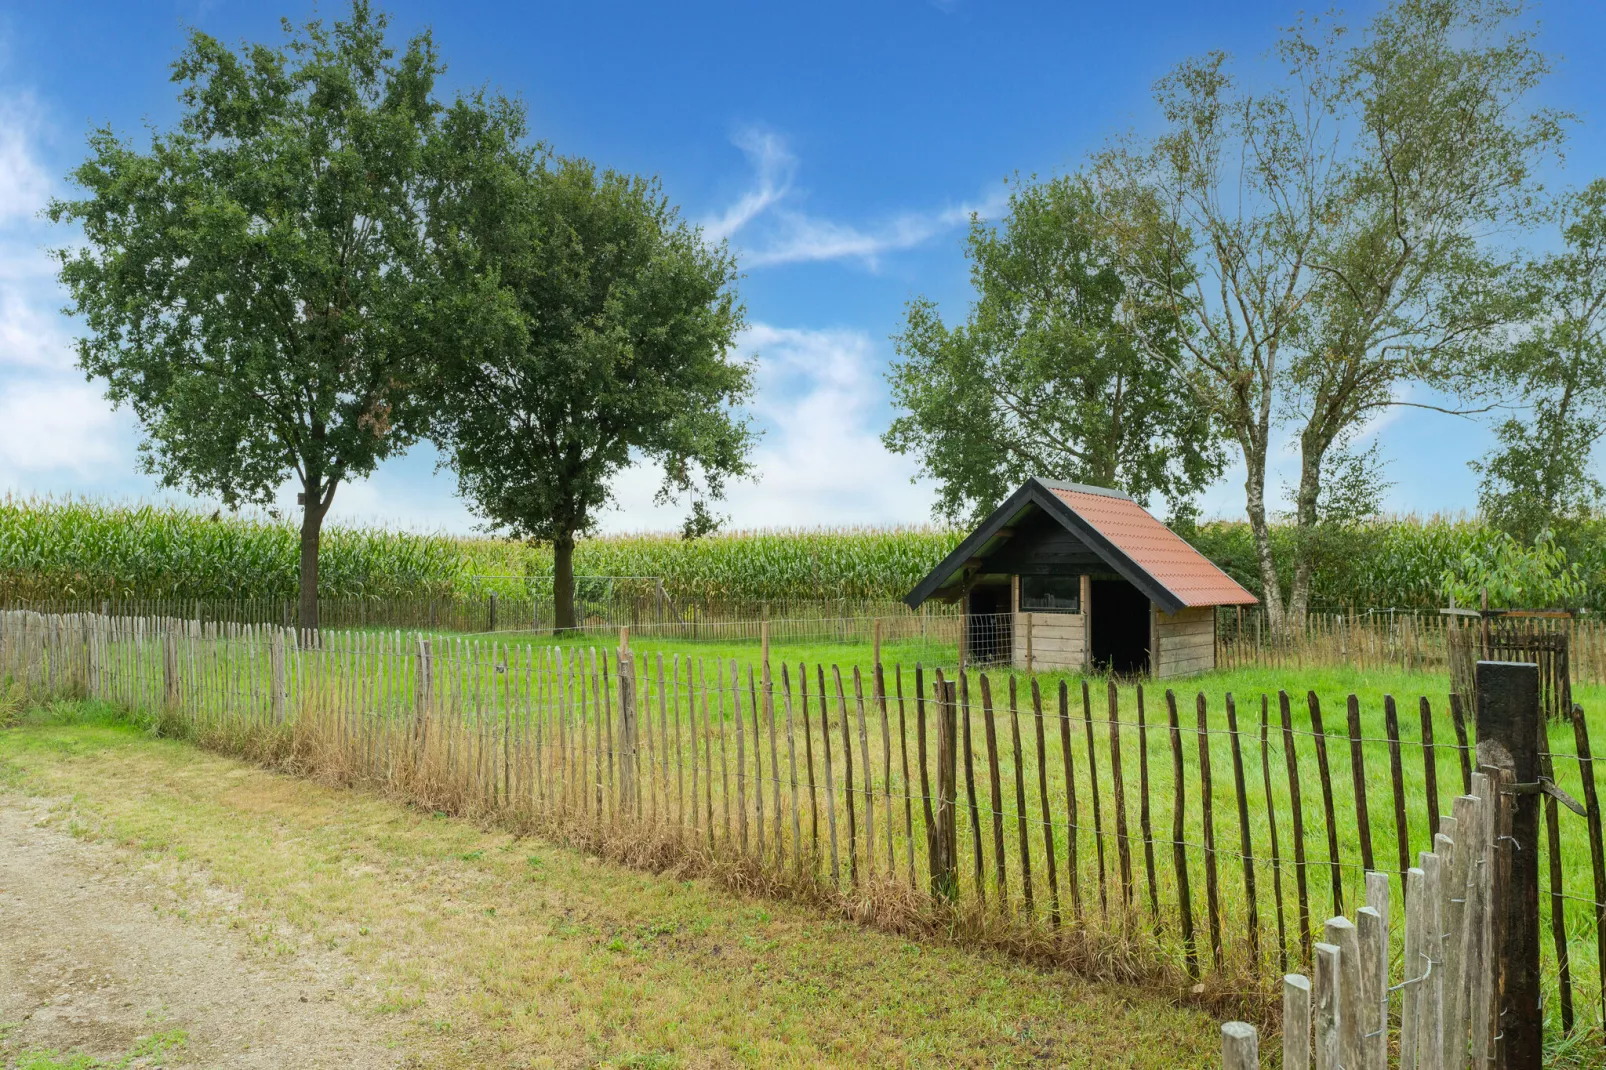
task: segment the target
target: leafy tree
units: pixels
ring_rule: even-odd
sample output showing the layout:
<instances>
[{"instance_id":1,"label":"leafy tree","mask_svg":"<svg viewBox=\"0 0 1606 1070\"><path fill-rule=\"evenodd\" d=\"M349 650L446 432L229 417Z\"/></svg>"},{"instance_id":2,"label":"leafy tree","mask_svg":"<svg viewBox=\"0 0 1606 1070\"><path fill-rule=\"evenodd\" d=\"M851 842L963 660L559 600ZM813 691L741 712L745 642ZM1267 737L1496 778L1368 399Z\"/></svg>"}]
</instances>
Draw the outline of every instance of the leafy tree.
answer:
<instances>
[{"instance_id":1,"label":"leafy tree","mask_svg":"<svg viewBox=\"0 0 1606 1070\"><path fill-rule=\"evenodd\" d=\"M1467 551L1455 565L1446 570L1441 581L1441 589L1452 605L1479 606L1486 591L1492 606L1511 608L1577 608L1587 596L1588 586L1577 564L1569 562L1566 552L1548 531L1540 534L1531 545L1524 545L1508 534L1498 532L1494 545Z\"/></svg>"},{"instance_id":2,"label":"leafy tree","mask_svg":"<svg viewBox=\"0 0 1606 1070\"><path fill-rule=\"evenodd\" d=\"M1028 476L1040 475L1117 487L1143 499L1158 493L1182 511L1190 497L1220 473L1221 455L1209 410L1190 392L1176 390L1172 368L1180 356L1179 313L1170 306L1136 300L1091 187L1078 176L1016 186L1001 230L973 219L966 248L977 298L963 324L949 328L932 302L921 297L908 305L905 329L895 338L898 357L889 375L894 402L905 409L882 438L890 450L917 455L923 472L939 482L938 512L951 517L985 515ZM1157 234L1126 235L1135 257L1163 257L1167 242ZM1171 285L1180 290L1189 280L1179 276Z\"/></svg>"},{"instance_id":3,"label":"leafy tree","mask_svg":"<svg viewBox=\"0 0 1606 1070\"><path fill-rule=\"evenodd\" d=\"M1559 142L1566 117L1523 103L1549 67L1527 30L1514 26L1525 10L1518 0L1396 0L1350 45L1342 27L1313 20L1286 32L1276 48L1286 77L1262 90L1235 81L1221 52L1184 63L1156 86L1166 130L1151 143L1120 142L1101 157L1097 173L1117 203L1158 206L1175 224L1158 233L1182 237L1171 254L1197 267L1192 277L1168 270L1152 277L1148 299L1171 304L1187 321L1176 380L1194 390L1224 424L1246 464L1246 503L1269 620L1275 630L1298 627L1307 612L1319 540L1309 537L1319 523L1325 458L1374 413L1407 402L1405 385L1463 388L1481 361L1480 347L1517 314L1509 295L1513 261L1482 239L1493 230L1525 225L1537 206L1533 165ZM1294 493L1295 544L1291 569L1278 568L1266 500L1268 464L1287 435L1296 441L1301 465ZM1150 228L1145 207L1133 225Z\"/></svg>"},{"instance_id":4,"label":"leafy tree","mask_svg":"<svg viewBox=\"0 0 1606 1070\"><path fill-rule=\"evenodd\" d=\"M662 465L661 503L690 497L691 508L683 534L695 538L718 525L707 503L722 496L726 479L746 474L753 432L733 410L751 396L753 367L730 356L744 317L734 292L736 265L724 247L709 247L698 229L682 222L654 181L598 170L585 160L547 158L539 152L502 153L493 146L475 157L501 163L475 176L456 219L458 271L495 276L518 311L517 327L476 348L466 348L449 369L442 432L463 493L496 529L553 545L556 622L560 630L575 626L573 548L613 498L615 478L642 457ZM470 142L486 132L475 126L454 133Z\"/></svg>"},{"instance_id":5,"label":"leafy tree","mask_svg":"<svg viewBox=\"0 0 1606 1070\"><path fill-rule=\"evenodd\" d=\"M300 624L317 627L318 549L322 522L342 481L363 476L424 433L432 412L424 384L438 359L437 338L469 335L471 321L493 319L498 301L445 286L428 232L429 208L452 192L435 179L441 162L431 148L441 108L434 91L442 66L427 32L411 39L400 56L385 43L387 18L357 0L343 21L286 28L283 47L249 44L234 51L196 30L172 70L184 111L175 128L154 133L143 152L104 127L91 133L91 157L72 174L86 196L50 205L53 220L81 224L85 243L58 252L63 280L89 330L76 346L81 369L106 381L108 398L131 407L143 424L142 464L165 484L220 497L228 507L268 501L291 474L301 486ZM464 276L455 286L479 289L485 284Z\"/></svg>"},{"instance_id":6,"label":"leafy tree","mask_svg":"<svg viewBox=\"0 0 1606 1070\"><path fill-rule=\"evenodd\" d=\"M1516 344L1495 354L1489 368L1491 378L1501 385L1515 384L1525 417L1513 416L1498 426L1499 448L1471 466L1482 475L1479 504L1487 520L1527 544L1547 529L1576 526L1602 503L1603 487L1591 470L1592 451L1606 432L1606 180L1598 179L1562 202L1563 252L1543 258L1533 267L1534 309L1531 325Z\"/></svg>"}]
</instances>

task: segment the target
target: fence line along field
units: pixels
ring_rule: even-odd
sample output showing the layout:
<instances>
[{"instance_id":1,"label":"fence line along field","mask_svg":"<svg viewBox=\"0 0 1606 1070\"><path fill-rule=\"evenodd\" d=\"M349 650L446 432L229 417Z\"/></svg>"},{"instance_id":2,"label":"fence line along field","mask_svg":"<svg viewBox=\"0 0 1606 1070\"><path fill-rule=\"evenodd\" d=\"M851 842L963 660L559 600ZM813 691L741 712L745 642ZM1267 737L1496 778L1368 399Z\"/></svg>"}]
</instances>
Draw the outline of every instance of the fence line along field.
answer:
<instances>
[{"instance_id":1,"label":"fence line along field","mask_svg":"<svg viewBox=\"0 0 1606 1070\"><path fill-rule=\"evenodd\" d=\"M0 663L20 701L86 694L153 718L164 730L278 765L382 787L433 809L495 817L641 864L710 868L752 888L818 899L878 924L989 942L1105 977L1203 987L1204 997L1265 1017L1278 975L1310 965L1323 920L1364 902L1367 871L1403 873L1453 816L1452 798L1470 789L1475 741L1464 709L1428 695L1326 704L1291 678L1280 692L1232 695L970 671L959 675L899 664L852 666L641 651L368 631L299 636L288 630L167 619L11 612L0 615ZM1549 726L1548 778L1588 809L1547 821L1546 1024L1558 1038L1601 1023L1601 833L1588 726L1581 713Z\"/></svg>"}]
</instances>

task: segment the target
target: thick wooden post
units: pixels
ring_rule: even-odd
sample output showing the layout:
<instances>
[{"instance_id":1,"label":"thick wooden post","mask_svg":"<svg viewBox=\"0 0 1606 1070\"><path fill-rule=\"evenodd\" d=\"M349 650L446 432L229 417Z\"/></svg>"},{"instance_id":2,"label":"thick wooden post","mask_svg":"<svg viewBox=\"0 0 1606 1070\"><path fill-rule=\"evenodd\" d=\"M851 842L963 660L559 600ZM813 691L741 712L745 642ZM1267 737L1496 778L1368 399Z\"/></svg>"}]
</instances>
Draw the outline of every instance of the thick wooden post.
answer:
<instances>
[{"instance_id":1,"label":"thick wooden post","mask_svg":"<svg viewBox=\"0 0 1606 1070\"><path fill-rule=\"evenodd\" d=\"M636 813L638 794L637 772L638 768L637 742L638 732L637 687L633 655L627 645L627 636L622 635L622 644L618 650L615 664L618 677L619 703L619 779L620 793L618 801L619 810L629 815Z\"/></svg>"},{"instance_id":2,"label":"thick wooden post","mask_svg":"<svg viewBox=\"0 0 1606 1070\"><path fill-rule=\"evenodd\" d=\"M1339 949L1337 1006L1338 1028L1338 1066L1345 1068L1363 1068L1365 1060L1362 1024L1367 1020L1364 1011L1364 992L1359 933L1355 925L1343 916L1328 919L1324 927L1325 942Z\"/></svg>"},{"instance_id":3,"label":"thick wooden post","mask_svg":"<svg viewBox=\"0 0 1606 1070\"><path fill-rule=\"evenodd\" d=\"M162 634L160 647L163 683L164 705L170 709L177 706L179 694L178 671L177 635L175 630L170 624Z\"/></svg>"},{"instance_id":4,"label":"thick wooden post","mask_svg":"<svg viewBox=\"0 0 1606 1070\"><path fill-rule=\"evenodd\" d=\"M426 739L429 709L433 692L434 665L431 639L425 638L417 642L417 663L415 679L414 708L414 742L419 751L417 758L422 759L422 748Z\"/></svg>"},{"instance_id":5,"label":"thick wooden post","mask_svg":"<svg viewBox=\"0 0 1606 1070\"><path fill-rule=\"evenodd\" d=\"M1283 980L1283 1070L1309 1070L1311 1063L1311 1010L1312 994L1310 980L1302 975L1288 974Z\"/></svg>"},{"instance_id":6,"label":"thick wooden post","mask_svg":"<svg viewBox=\"0 0 1606 1070\"><path fill-rule=\"evenodd\" d=\"M1494 848L1494 932L1491 950L1498 1041L1492 1054L1497 1068L1540 1066L1542 1059L1542 1018L1540 1007L1540 955L1538 837L1539 806L1538 787L1540 737L1539 680L1536 664L1480 661L1475 668L1477 749L1478 767L1500 772L1492 779L1496 808L1507 812Z\"/></svg>"},{"instance_id":7,"label":"thick wooden post","mask_svg":"<svg viewBox=\"0 0 1606 1070\"><path fill-rule=\"evenodd\" d=\"M1313 946L1314 968L1314 983L1312 993L1312 1008L1314 1020L1314 1070L1341 1070L1340 1023L1340 948L1334 945L1320 941Z\"/></svg>"}]
</instances>

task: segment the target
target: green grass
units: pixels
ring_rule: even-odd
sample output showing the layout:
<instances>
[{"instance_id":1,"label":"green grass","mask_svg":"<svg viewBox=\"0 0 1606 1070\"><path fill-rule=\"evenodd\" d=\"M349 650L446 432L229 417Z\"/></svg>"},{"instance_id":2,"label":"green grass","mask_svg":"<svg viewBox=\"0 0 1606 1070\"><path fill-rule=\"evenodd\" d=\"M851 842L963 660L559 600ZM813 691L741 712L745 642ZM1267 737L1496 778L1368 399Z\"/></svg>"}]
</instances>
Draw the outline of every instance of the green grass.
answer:
<instances>
[{"instance_id":1,"label":"green grass","mask_svg":"<svg viewBox=\"0 0 1606 1070\"><path fill-rule=\"evenodd\" d=\"M987 952L912 941L824 916L806 906L741 897L707 882L633 871L548 843L409 808L364 791L340 790L270 773L112 722L107 708L71 705L29 714L0 737L0 789L59 799L56 820L83 835L125 846L131 866L202 867L203 886L177 881L196 920L222 920L207 884L238 895L244 911L235 918L254 942L288 930L336 951L383 990L367 1012L403 1027L413 1057L440 1066L1077 1066L1162 1068L1212 1065L1220 1045L1215 1023L1166 994L1085 982Z\"/></svg>"},{"instance_id":2,"label":"green grass","mask_svg":"<svg viewBox=\"0 0 1606 1070\"><path fill-rule=\"evenodd\" d=\"M1074 845L1084 915L1129 897L1142 911L1150 895L1140 810L1147 779L1157 898L1164 924L1154 950L1162 962L1181 965L1174 913L1181 882L1170 857L1178 756L1182 768L1184 836L1198 931L1206 931L1203 888L1208 864L1200 787L1209 757L1216 862L1227 965L1248 970L1246 932L1256 918L1266 947L1276 947L1275 879L1283 881L1282 919L1289 947L1298 946L1292 807L1277 692L1288 690L1307 856L1307 907L1315 930L1334 911L1353 912L1360 894L1362 857L1346 712L1349 695L1357 701L1374 867L1393 874L1396 905L1404 904L1384 702L1398 699L1399 766L1409 859L1430 848L1427 756L1418 701L1426 698L1434 728L1439 813L1448 813L1462 787L1460 758L1442 675L1329 667L1317 670L1230 670L1174 681L1180 732L1172 739L1162 684L1143 687L1145 732L1138 727L1138 684L1116 680L1116 721L1111 722L1107 678L1038 673L1045 717L1041 783L1035 718L1028 675L1001 669L971 675L973 776L979 822L972 822L964 765L960 773L959 840L963 897L975 901L998 869L982 675L991 681L999 802L1010 899L1019 904L1025 889L1018 847L1023 824L1033 862L1039 920L1047 895L1040 798L1047 795L1063 907L1074 908L1065 868ZM916 680L898 644L884 646L891 751L884 749L867 644L772 645L780 732L790 705L798 734L809 732L816 764L823 767L829 732L838 822L846 820L848 771L842 731L846 715L858 790L863 787L867 752L875 789L876 857L865 856L862 789L856 792L863 866L883 866L889 806L899 872L926 867L918 757ZM702 644L634 637L641 708L653 712L646 748L689 747L691 731L710 732L693 762L714 762L716 833L731 836L725 813L740 802L741 780L719 773L736 759L736 712L751 735L754 644ZM593 681L573 675L577 658L590 656L597 638L435 641L437 710L463 710L461 755L522 738L510 725L546 721L556 695L586 696ZM392 727L413 714L412 653L376 655L379 637L369 634L354 655L339 647L295 673L328 696L360 695L364 714ZM1593 1009L1600 977L1589 908L1593 892L1586 824L1569 813L1561 821L1564 909L1581 1005ZM203 647L200 669L204 687L220 673L237 690L252 672L260 721L267 660ZM1225 706L1229 693L1237 702L1250 844L1257 895L1252 914L1242 862L1239 796ZM1315 694L1323 717L1342 895L1334 896L1319 748L1307 694ZM1570 725L1551 726L1557 782L1578 799L1583 796ZM1120 757L1134 880L1120 887L1114 759ZM660 770L651 799L680 806L690 752L676 751L668 783ZM1077 828L1070 828L1070 789L1059 730L1058 689L1066 685ZM1580 685L1576 693L1599 737L1604 688ZM154 648L145 651L146 702L160 700ZM866 740L859 742L854 672L866 696ZM1209 747L1199 751L1197 697L1204 696ZM710 689L706 725L684 697ZM908 794L917 824L912 842L904 830L902 796ZM804 796L802 823L826 831L826 807L816 820ZM200 732L220 723L214 712L190 718ZM1263 758L1259 731L1263 698L1270 721ZM1257 969L1270 980L1280 963L1268 952ZM1272 865L1271 821L1278 821L1280 861ZM473 782L492 807L502 806L490 785ZM758 803L748 789L749 822L759 818ZM842 866L847 869L847 829L841 828ZM1009 711L1011 682L1017 687L1016 718ZM984 873L975 877L978 832ZM822 668L828 703L819 709ZM388 727L376 734L388 741L400 734ZM1112 750L1112 726L1119 725L1119 747ZM912 776L903 780L906 749ZM1017 792L1026 795L1024 823ZM666 659L660 688L658 655Z\"/></svg>"},{"instance_id":3,"label":"green grass","mask_svg":"<svg viewBox=\"0 0 1606 1070\"><path fill-rule=\"evenodd\" d=\"M6 1057L9 1070L140 1070L157 1070L168 1065L168 1057L180 1054L188 1042L188 1034L180 1028L142 1037L120 1058L109 1061L95 1058L79 1053L63 1053L51 1050L23 1050L12 1055L7 1053L5 1045L7 1027L0 1024L0 1056Z\"/></svg>"},{"instance_id":4,"label":"green grass","mask_svg":"<svg viewBox=\"0 0 1606 1070\"><path fill-rule=\"evenodd\" d=\"M1399 763L1409 861L1429 847L1427 770L1418 700L1426 697L1434 729L1439 813L1462 791L1460 762L1442 674L1330 668L1220 671L1175 682L1180 729L1174 741L1166 725L1165 686L1143 687L1146 732L1138 731L1138 686L1116 681L1116 721L1109 720L1108 679L1039 673L1046 722L1041 781L1030 677L1006 670L989 670L998 775L996 808L979 673L971 676L974 787L979 821L972 821L961 764L958 833L962 900L997 902L994 809L1001 815L1008 898L1018 908L1026 891L1018 844L1023 827L1033 859L1037 922L1043 924L1048 893L1040 804L1047 794L1063 912L1074 913L1066 869L1074 845L1083 916L1106 937L1130 929L1141 960L1181 968L1176 912L1181 870L1173 863L1174 763L1181 758L1185 854L1202 957L1207 959L1206 872L1212 857L1216 864L1227 977L1256 972L1269 984L1279 970L1274 882L1281 877L1287 947L1299 947L1291 801L1276 692L1289 691L1304 822L1309 915L1315 931L1334 912L1353 913L1360 894L1362 856L1345 710L1348 695L1357 701L1375 868L1394 874L1395 916L1404 908L1384 701L1398 699ZM829 733L843 872L848 868L845 729L853 751L861 869L884 868L886 830L893 828L896 872L926 870L914 672L887 667L890 751L884 750L865 644L772 645L772 658L793 670L777 681L778 722L791 707L799 736L807 730L819 770ZM681 823L688 841L702 841L703 799L679 814L690 764L713 762L715 832L732 851L743 781L734 775L736 711L751 734L753 693L746 677L756 644L697 644L635 636L641 709L653 712L645 749L659 758L649 801ZM508 801L482 774L503 765L525 719L546 723L554 695L588 695L592 682L574 677L572 659L599 636L561 642L562 668L550 660L551 636L436 643L437 715L456 740L459 777L474 809L498 812ZM414 710L412 653L376 655L378 637L368 633L356 653L337 647L296 672L325 696L359 696L374 739L390 742ZM1560 814L1564 918L1581 1023L1597 1029L1601 967L1595 950L1590 851L1583 819ZM239 688L254 672L259 722L267 659L203 645L199 662L203 681ZM1252 912L1242 857L1239 797L1224 705L1230 693L1238 704L1247 821L1257 898ZM1324 720L1342 898L1336 904L1328 852L1329 830L1308 693L1315 693ZM1584 796L1569 725L1549 729L1557 782L1577 799ZM1114 763L1122 765L1133 881L1121 886ZM1148 918L1149 882L1141 814L1145 748L1159 919ZM1603 688L1581 685L1575 692L1601 745ZM1068 780L1059 738L1058 689L1066 684L1073 776ZM1211 766L1214 852L1206 852L1201 788L1205 758ZM863 785L866 764L874 777L876 843L866 852ZM691 669L715 691L694 723L686 697ZM1559 963L1549 938L1550 898L1542 897L1547 990L1556 990ZM147 701L160 700L157 650L144 650ZM704 733L695 759L676 749L667 781L662 776L663 747L690 746L693 731ZM201 735L228 723L212 705L187 723ZM858 740L854 668L866 693L866 739ZM1258 965L1249 963L1247 932L1254 922L1267 949ZM828 811L821 772L818 851L824 854ZM774 761L760 753L769 772L763 803L770 828ZM1204 696L1208 746L1201 752L1196 696ZM1263 757L1259 733L1262 696L1271 720ZM657 654L664 653L667 693L660 711ZM909 795L915 836L906 836L901 809ZM1132 901L1137 925L1122 926L1120 903ZM1556 1001L1546 1002L1552 1037L1560 1035ZM1278 822L1280 860L1271 863L1271 822ZM817 820L800 789L803 830ZM906 740L913 775L905 783L901 740ZM828 686L826 710L819 710L820 667ZM808 661L806 705L796 664ZM832 665L842 672L845 700L837 698ZM1016 718L1009 714L1010 681L1017 685ZM882 655L891 664L904 652L889 643ZM508 687L533 675L529 694ZM1074 797L1079 817L1073 830L1067 812ZM736 694L730 686L732 660L740 672ZM1082 684L1089 686L1089 718L1082 707ZM748 789L749 822L760 814ZM384 782L386 761L368 767ZM978 838L984 873L975 875ZM1026 795L1023 821L1016 792Z\"/></svg>"}]
</instances>

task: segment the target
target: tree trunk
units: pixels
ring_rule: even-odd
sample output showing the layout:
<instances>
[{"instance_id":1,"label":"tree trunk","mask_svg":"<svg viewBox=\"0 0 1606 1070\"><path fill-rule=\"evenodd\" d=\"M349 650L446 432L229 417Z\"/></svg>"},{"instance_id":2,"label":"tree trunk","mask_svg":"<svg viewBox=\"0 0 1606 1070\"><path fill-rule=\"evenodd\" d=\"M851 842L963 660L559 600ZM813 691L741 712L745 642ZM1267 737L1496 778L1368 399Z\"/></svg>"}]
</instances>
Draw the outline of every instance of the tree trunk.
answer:
<instances>
[{"instance_id":1,"label":"tree trunk","mask_svg":"<svg viewBox=\"0 0 1606 1070\"><path fill-rule=\"evenodd\" d=\"M572 630L576 627L575 589L573 559L575 544L573 534L565 534L554 541L554 576L555 630L560 633Z\"/></svg>"},{"instance_id":2,"label":"tree trunk","mask_svg":"<svg viewBox=\"0 0 1606 1070\"><path fill-rule=\"evenodd\" d=\"M1308 430L1301 445L1301 476L1295 499L1295 529L1294 564L1285 622L1290 631L1302 627L1309 612L1310 591L1315 563L1314 539L1319 518L1317 509L1321 486L1321 466L1332 439Z\"/></svg>"},{"instance_id":3,"label":"tree trunk","mask_svg":"<svg viewBox=\"0 0 1606 1070\"><path fill-rule=\"evenodd\" d=\"M313 478L304 481L301 499L303 514L300 536L300 558L298 600L298 625L302 632L316 632L319 627L319 553L321 526L332 500L338 482L331 479L325 487L321 479Z\"/></svg>"},{"instance_id":4,"label":"tree trunk","mask_svg":"<svg viewBox=\"0 0 1606 1070\"><path fill-rule=\"evenodd\" d=\"M1268 630L1273 637L1283 636L1285 617L1277 566L1273 550L1265 503L1266 453L1264 446L1244 442L1243 449L1246 467L1246 509L1254 542L1263 589L1262 605L1265 612Z\"/></svg>"}]
</instances>

